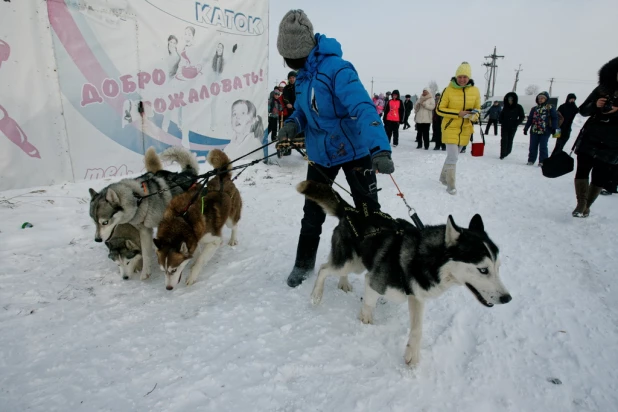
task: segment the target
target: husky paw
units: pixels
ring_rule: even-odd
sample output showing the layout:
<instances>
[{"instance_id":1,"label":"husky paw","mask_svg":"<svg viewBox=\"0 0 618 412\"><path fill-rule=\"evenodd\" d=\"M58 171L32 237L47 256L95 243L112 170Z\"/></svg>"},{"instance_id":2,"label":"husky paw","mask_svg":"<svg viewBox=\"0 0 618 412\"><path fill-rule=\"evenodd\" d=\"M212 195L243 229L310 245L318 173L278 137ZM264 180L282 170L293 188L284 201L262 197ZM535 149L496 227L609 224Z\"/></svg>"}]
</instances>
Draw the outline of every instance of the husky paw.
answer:
<instances>
[{"instance_id":1,"label":"husky paw","mask_svg":"<svg viewBox=\"0 0 618 412\"><path fill-rule=\"evenodd\" d=\"M323 296L323 292L317 291L314 290L311 295L311 301L313 305L319 305L321 302Z\"/></svg>"},{"instance_id":2,"label":"husky paw","mask_svg":"<svg viewBox=\"0 0 618 412\"><path fill-rule=\"evenodd\" d=\"M187 279L186 284L188 286L190 286L194 284L196 280L197 279L191 276Z\"/></svg>"},{"instance_id":3,"label":"husky paw","mask_svg":"<svg viewBox=\"0 0 618 412\"><path fill-rule=\"evenodd\" d=\"M150 273L142 271L141 273L140 280L144 281L145 280L149 279L151 275Z\"/></svg>"},{"instance_id":4,"label":"husky paw","mask_svg":"<svg viewBox=\"0 0 618 412\"><path fill-rule=\"evenodd\" d=\"M228 243L229 246L234 246L238 245L238 241L236 239L232 238L231 238Z\"/></svg>"},{"instance_id":5,"label":"husky paw","mask_svg":"<svg viewBox=\"0 0 618 412\"><path fill-rule=\"evenodd\" d=\"M373 324L373 316L372 312L368 312L361 309L360 315L359 317L362 323L367 324Z\"/></svg>"},{"instance_id":6,"label":"husky paw","mask_svg":"<svg viewBox=\"0 0 618 412\"><path fill-rule=\"evenodd\" d=\"M417 366L419 362L420 358L420 352L419 348L416 347L414 348L407 344L404 357L406 364L412 367Z\"/></svg>"},{"instance_id":7,"label":"husky paw","mask_svg":"<svg viewBox=\"0 0 618 412\"><path fill-rule=\"evenodd\" d=\"M338 284L338 288L347 293L347 292L351 292L353 289L352 285L349 283L347 278L343 277L341 277Z\"/></svg>"}]
</instances>

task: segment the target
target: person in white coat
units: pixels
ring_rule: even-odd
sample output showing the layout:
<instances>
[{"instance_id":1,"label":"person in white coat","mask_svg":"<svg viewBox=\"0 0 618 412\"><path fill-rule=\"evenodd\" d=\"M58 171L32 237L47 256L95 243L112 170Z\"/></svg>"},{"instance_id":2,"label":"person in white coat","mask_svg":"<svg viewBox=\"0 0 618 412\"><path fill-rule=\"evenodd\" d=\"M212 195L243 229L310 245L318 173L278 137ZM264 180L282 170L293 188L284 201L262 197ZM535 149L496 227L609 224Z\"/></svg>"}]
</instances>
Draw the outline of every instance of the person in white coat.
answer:
<instances>
[{"instance_id":1,"label":"person in white coat","mask_svg":"<svg viewBox=\"0 0 618 412\"><path fill-rule=\"evenodd\" d=\"M428 150L430 141L429 140L429 134L430 128L433 118L433 111L435 108L435 101L429 89L425 88L422 94L414 106L415 114L415 120L417 132L417 140L418 144L417 149L421 149L424 145L425 150Z\"/></svg>"}]
</instances>

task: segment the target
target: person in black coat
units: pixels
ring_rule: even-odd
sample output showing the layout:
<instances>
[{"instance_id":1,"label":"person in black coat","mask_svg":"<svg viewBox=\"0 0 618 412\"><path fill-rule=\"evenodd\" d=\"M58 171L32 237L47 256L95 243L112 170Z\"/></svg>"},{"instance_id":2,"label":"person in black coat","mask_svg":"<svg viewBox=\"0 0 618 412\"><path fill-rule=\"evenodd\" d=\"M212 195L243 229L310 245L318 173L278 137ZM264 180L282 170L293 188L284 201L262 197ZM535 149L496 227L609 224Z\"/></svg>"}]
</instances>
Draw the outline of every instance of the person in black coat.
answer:
<instances>
[{"instance_id":1,"label":"person in black coat","mask_svg":"<svg viewBox=\"0 0 618 412\"><path fill-rule=\"evenodd\" d=\"M387 136L390 144L392 138L393 147L397 147L399 142L399 125L404 123L404 116L405 112L404 105L400 98L399 91L394 89L390 97L392 98L385 103L383 114L383 121Z\"/></svg>"},{"instance_id":2,"label":"person in black coat","mask_svg":"<svg viewBox=\"0 0 618 412\"><path fill-rule=\"evenodd\" d=\"M560 125L561 133L560 137L556 139L556 144L552 154L556 153L562 150L569 139L571 134L572 125L573 121L579 110L575 103L576 99L576 95L572 93L567 96L565 103L559 106L558 111L562 117L562 122Z\"/></svg>"},{"instance_id":3,"label":"person in black coat","mask_svg":"<svg viewBox=\"0 0 618 412\"><path fill-rule=\"evenodd\" d=\"M618 56L606 64L599 70L599 86L595 88L585 101L579 108L579 113L585 117L589 117L582 129L581 136L576 146L577 162L577 168L574 182L577 201L577 206L571 214L575 217L587 217L590 213L590 207L596 199L603 188L609 185L609 181L618 162Z\"/></svg>"},{"instance_id":4,"label":"person in black coat","mask_svg":"<svg viewBox=\"0 0 618 412\"><path fill-rule=\"evenodd\" d=\"M296 98L295 86L296 76L296 71L290 71L288 74L288 84L284 87L283 92L283 99L286 109L287 107L287 112L284 118L285 121L294 111L294 106Z\"/></svg>"},{"instance_id":5,"label":"person in black coat","mask_svg":"<svg viewBox=\"0 0 618 412\"><path fill-rule=\"evenodd\" d=\"M503 159L511 153L515 134L516 134L517 128L525 119L525 114L522 106L518 102L518 98L517 94L513 92L506 93L504 100L504 106L499 115L499 120L501 127L501 142L500 159Z\"/></svg>"},{"instance_id":6,"label":"person in black coat","mask_svg":"<svg viewBox=\"0 0 618 412\"><path fill-rule=\"evenodd\" d=\"M413 104L411 100L411 95L408 94L405 96L404 107L405 112L404 117L404 123L403 130L405 130L411 127L408 121L412 110L413 108Z\"/></svg>"}]
</instances>

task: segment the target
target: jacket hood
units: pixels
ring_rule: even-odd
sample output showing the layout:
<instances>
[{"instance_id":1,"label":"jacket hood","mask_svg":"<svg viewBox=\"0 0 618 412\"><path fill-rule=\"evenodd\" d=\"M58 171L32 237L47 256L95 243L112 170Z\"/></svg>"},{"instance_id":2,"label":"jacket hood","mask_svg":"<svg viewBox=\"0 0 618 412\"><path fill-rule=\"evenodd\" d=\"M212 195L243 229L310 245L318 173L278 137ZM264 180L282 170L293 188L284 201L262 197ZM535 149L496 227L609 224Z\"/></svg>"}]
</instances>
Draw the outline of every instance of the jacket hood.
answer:
<instances>
[{"instance_id":1,"label":"jacket hood","mask_svg":"<svg viewBox=\"0 0 618 412\"><path fill-rule=\"evenodd\" d=\"M392 91L392 95L397 94L398 98L401 98L401 93L400 95L399 90L396 89Z\"/></svg>"},{"instance_id":2,"label":"jacket hood","mask_svg":"<svg viewBox=\"0 0 618 412\"><path fill-rule=\"evenodd\" d=\"M328 56L335 56L342 57L343 54L341 46L339 42L333 38L329 38L316 32L315 38L316 46L312 50L307 58L305 66L306 69L313 71L321 61L324 58ZM302 78L302 72L297 75Z\"/></svg>"},{"instance_id":3,"label":"jacket hood","mask_svg":"<svg viewBox=\"0 0 618 412\"><path fill-rule=\"evenodd\" d=\"M609 93L613 92L618 90L618 57L613 59L604 65L599 71L599 85L604 92Z\"/></svg>"},{"instance_id":4,"label":"jacket hood","mask_svg":"<svg viewBox=\"0 0 618 412\"><path fill-rule=\"evenodd\" d=\"M541 96L545 96L546 98L546 103L548 102L549 98L550 97L548 92L544 91L540 93L539 93L536 98L535 101L537 104L537 105L539 104L538 97Z\"/></svg>"},{"instance_id":5,"label":"jacket hood","mask_svg":"<svg viewBox=\"0 0 618 412\"><path fill-rule=\"evenodd\" d=\"M569 93L566 98L565 103L568 103L571 98L576 99L576 95L573 93Z\"/></svg>"},{"instance_id":6,"label":"jacket hood","mask_svg":"<svg viewBox=\"0 0 618 412\"><path fill-rule=\"evenodd\" d=\"M380 93L378 97L380 97L378 98L384 100L385 96L383 93Z\"/></svg>"},{"instance_id":7,"label":"jacket hood","mask_svg":"<svg viewBox=\"0 0 618 412\"><path fill-rule=\"evenodd\" d=\"M507 106L509 105L508 100L509 97L513 97L513 106L516 106L518 103L518 96L517 94L513 92L510 92L506 94L503 101L505 106Z\"/></svg>"}]
</instances>

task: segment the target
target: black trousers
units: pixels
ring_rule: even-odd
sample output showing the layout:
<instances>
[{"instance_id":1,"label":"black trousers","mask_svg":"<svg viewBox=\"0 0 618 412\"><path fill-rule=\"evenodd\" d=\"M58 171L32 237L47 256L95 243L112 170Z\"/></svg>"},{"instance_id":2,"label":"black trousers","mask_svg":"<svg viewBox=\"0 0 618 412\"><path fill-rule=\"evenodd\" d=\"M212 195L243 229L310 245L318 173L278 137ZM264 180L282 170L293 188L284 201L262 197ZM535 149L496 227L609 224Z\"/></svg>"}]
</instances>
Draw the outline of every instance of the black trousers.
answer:
<instances>
[{"instance_id":1,"label":"black trousers","mask_svg":"<svg viewBox=\"0 0 618 412\"><path fill-rule=\"evenodd\" d=\"M372 170L372 163L370 155L362 158L329 168L321 166L316 163L310 164L307 171L307 180L310 180L331 185L329 179L334 181L340 169L344 171L354 202L356 208L362 211L365 204L369 210L380 210L377 193L375 190L377 180L375 174ZM322 231L322 225L325 220L326 215L322 208L316 203L306 198L303 210L304 215L301 221L301 230L300 234L304 237L319 238ZM370 194L370 185L374 191ZM370 172L362 173L366 170L370 170Z\"/></svg>"},{"instance_id":2,"label":"black trousers","mask_svg":"<svg viewBox=\"0 0 618 412\"><path fill-rule=\"evenodd\" d=\"M417 137L416 141L418 142L418 147L420 148L422 143L424 144L424 148L427 149L429 148L429 133L431 125L430 123L417 123Z\"/></svg>"},{"instance_id":3,"label":"black trousers","mask_svg":"<svg viewBox=\"0 0 618 412\"><path fill-rule=\"evenodd\" d=\"M409 120L410 114L406 114L404 118L404 124L403 129L405 130L411 127L410 123L409 125Z\"/></svg>"},{"instance_id":4,"label":"black trousers","mask_svg":"<svg viewBox=\"0 0 618 412\"><path fill-rule=\"evenodd\" d=\"M271 136L271 141L272 141L276 140L278 128L279 120L277 117L270 117L269 115L268 120L268 131Z\"/></svg>"},{"instance_id":5,"label":"black trousers","mask_svg":"<svg viewBox=\"0 0 618 412\"><path fill-rule=\"evenodd\" d=\"M553 152L552 150L552 155L563 150L566 144L570 137L571 133L571 129L564 129L566 130L561 130L561 137L560 137L556 139L556 143Z\"/></svg>"},{"instance_id":6,"label":"black trousers","mask_svg":"<svg viewBox=\"0 0 618 412\"><path fill-rule=\"evenodd\" d=\"M612 165L601 161L585 153L579 153L577 156L577 166L575 179L588 179L591 174L591 184L598 187L605 187L613 172Z\"/></svg>"},{"instance_id":7,"label":"black trousers","mask_svg":"<svg viewBox=\"0 0 618 412\"><path fill-rule=\"evenodd\" d=\"M441 126L442 122L443 121L439 120L438 121L434 121L432 125L433 134L432 141L435 142L435 147L437 148L441 148L444 150L446 149L446 145L442 143L442 135Z\"/></svg>"},{"instance_id":8,"label":"black trousers","mask_svg":"<svg viewBox=\"0 0 618 412\"><path fill-rule=\"evenodd\" d=\"M489 134L489 130L491 125L493 124L494 128L494 134L496 137L498 133L497 128L498 130L498 120L496 119L489 119L489 120L486 126L485 133L486 135Z\"/></svg>"},{"instance_id":9,"label":"black trousers","mask_svg":"<svg viewBox=\"0 0 618 412\"><path fill-rule=\"evenodd\" d=\"M517 131L517 127L512 127L510 128L502 126L501 129L501 134L500 157L502 158L507 157L511 152L512 150L514 137Z\"/></svg>"},{"instance_id":10,"label":"black trousers","mask_svg":"<svg viewBox=\"0 0 618 412\"><path fill-rule=\"evenodd\" d=\"M393 145L398 145L399 143L399 123L395 121L384 120L384 124L385 130L390 144L391 142L391 136Z\"/></svg>"}]
</instances>

